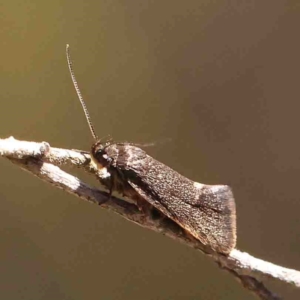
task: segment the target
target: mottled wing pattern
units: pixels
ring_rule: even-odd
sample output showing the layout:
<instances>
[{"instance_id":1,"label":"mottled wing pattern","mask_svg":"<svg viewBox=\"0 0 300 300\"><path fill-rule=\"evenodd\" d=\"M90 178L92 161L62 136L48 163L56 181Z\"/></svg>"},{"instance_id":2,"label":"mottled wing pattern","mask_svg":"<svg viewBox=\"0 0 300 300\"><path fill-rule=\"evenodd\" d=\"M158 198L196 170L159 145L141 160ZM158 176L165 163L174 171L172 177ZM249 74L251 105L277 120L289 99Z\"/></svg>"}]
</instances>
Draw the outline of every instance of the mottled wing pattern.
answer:
<instances>
[{"instance_id":1,"label":"mottled wing pattern","mask_svg":"<svg viewBox=\"0 0 300 300\"><path fill-rule=\"evenodd\" d=\"M234 248L236 241L236 231L235 202L230 187L223 185L206 185L195 182L181 175L167 166L154 159L148 155L140 148L124 144L117 147L118 151L113 153L107 152L110 157L113 157L113 165L120 171L121 171L128 182L135 190L139 194L148 202L177 223L205 245L209 245L216 251L224 253L228 253Z\"/></svg>"}]
</instances>

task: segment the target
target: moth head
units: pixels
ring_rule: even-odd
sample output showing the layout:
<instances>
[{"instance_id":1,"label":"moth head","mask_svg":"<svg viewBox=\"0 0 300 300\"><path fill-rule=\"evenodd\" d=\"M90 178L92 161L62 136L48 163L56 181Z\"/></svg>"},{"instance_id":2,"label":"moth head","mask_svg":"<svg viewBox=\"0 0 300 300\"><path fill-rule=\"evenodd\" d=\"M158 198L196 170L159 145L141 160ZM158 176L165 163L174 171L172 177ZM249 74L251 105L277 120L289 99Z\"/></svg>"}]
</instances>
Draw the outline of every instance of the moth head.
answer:
<instances>
[{"instance_id":1,"label":"moth head","mask_svg":"<svg viewBox=\"0 0 300 300\"><path fill-rule=\"evenodd\" d=\"M102 140L98 140L92 145L91 152L91 157L92 161L96 164L98 168L103 168L108 166L111 164L112 160L108 155L106 149L111 145L111 141L109 141L103 142Z\"/></svg>"}]
</instances>

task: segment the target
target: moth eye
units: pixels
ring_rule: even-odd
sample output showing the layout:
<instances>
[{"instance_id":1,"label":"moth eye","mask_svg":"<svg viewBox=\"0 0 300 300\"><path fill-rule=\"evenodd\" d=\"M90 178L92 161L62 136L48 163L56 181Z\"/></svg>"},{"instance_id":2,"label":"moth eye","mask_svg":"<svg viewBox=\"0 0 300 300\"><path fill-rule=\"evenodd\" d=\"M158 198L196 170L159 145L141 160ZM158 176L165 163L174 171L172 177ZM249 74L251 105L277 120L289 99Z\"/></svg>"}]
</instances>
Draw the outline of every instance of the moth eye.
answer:
<instances>
[{"instance_id":1,"label":"moth eye","mask_svg":"<svg viewBox=\"0 0 300 300\"><path fill-rule=\"evenodd\" d=\"M103 149L99 149L96 151L96 155L99 157L102 157L103 155Z\"/></svg>"}]
</instances>

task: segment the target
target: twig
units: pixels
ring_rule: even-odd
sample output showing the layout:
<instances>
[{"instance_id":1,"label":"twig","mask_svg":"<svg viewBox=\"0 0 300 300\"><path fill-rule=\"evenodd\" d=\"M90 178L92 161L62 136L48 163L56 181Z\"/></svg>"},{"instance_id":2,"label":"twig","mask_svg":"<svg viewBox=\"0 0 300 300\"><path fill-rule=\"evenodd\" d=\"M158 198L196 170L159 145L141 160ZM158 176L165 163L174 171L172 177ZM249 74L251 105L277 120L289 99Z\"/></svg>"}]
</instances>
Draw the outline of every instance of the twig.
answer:
<instances>
[{"instance_id":1,"label":"twig","mask_svg":"<svg viewBox=\"0 0 300 300\"><path fill-rule=\"evenodd\" d=\"M256 258L246 253L235 249L227 256L216 252L204 245L181 229L178 225L166 218L155 218L142 212L133 204L116 197L112 197L111 199L100 207L113 211L128 220L141 226L161 233L196 249L201 251L214 259L220 267L228 271L237 278L248 289L252 291L261 299L280 299L279 297L267 289L261 281L263 278L271 278L294 285L296 287L300 288L300 272L292 269L288 269ZM83 168L90 173L97 173L97 171L90 162L90 156L85 152L55 148L51 148L49 144L45 142L39 143L14 140L13 136L7 139L0 139L0 155L7 158L14 163L47 182L85 200L100 204L107 199L108 194L95 188L89 186L73 176L60 169L57 165L64 165L68 164Z\"/></svg>"}]
</instances>

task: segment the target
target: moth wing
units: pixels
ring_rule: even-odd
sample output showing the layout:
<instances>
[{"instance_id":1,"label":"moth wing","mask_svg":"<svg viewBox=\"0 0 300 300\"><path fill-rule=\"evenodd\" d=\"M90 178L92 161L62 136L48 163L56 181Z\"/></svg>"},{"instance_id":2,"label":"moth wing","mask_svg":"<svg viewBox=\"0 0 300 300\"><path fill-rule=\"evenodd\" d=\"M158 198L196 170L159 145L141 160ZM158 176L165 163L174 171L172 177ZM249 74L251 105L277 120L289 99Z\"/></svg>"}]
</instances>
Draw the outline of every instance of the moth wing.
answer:
<instances>
[{"instance_id":1,"label":"moth wing","mask_svg":"<svg viewBox=\"0 0 300 300\"><path fill-rule=\"evenodd\" d=\"M230 187L223 185L206 185L195 182L181 175L172 169L149 156L141 148L125 145L119 148L118 156L115 162L117 167L123 174L130 186L141 196L148 202L191 234L205 245L209 245L216 251L224 253L228 253L234 248L236 241L236 229L235 202Z\"/></svg>"},{"instance_id":2,"label":"moth wing","mask_svg":"<svg viewBox=\"0 0 300 300\"><path fill-rule=\"evenodd\" d=\"M202 204L197 207L186 207L185 202L182 202L181 205L174 209L174 208L165 205L165 201L147 190L148 189L141 185L129 180L129 183L136 192L165 215L174 221L202 243L202 244L211 246L214 250L225 254L230 252L235 246L236 242L235 207L230 207L230 211L228 212L222 213L222 211L212 211L211 208ZM214 190L213 195L218 188L221 197L231 197L231 191L227 190L228 186L214 186ZM234 202L230 201L230 205L234 206ZM226 203L228 199L224 199ZM228 193L229 191L229 195L225 195Z\"/></svg>"}]
</instances>

